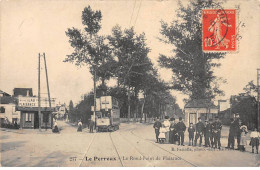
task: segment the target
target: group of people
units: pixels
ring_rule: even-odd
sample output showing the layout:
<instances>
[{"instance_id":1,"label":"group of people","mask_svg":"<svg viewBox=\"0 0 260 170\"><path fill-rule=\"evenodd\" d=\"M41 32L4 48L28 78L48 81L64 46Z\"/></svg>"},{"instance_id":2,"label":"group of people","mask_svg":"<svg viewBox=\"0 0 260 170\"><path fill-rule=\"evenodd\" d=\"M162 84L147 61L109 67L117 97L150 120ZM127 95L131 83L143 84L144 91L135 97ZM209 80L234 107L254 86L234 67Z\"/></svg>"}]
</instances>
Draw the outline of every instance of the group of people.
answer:
<instances>
[{"instance_id":1,"label":"group of people","mask_svg":"<svg viewBox=\"0 0 260 170\"><path fill-rule=\"evenodd\" d=\"M167 116L166 116L164 121L162 124L157 118L156 120L153 127L155 128L155 131L157 143L170 143L175 144L178 142L179 145L184 145L184 133L186 129L186 125L184 123L181 116L178 123L175 123L175 118L168 119L170 118Z\"/></svg>"},{"instance_id":2,"label":"group of people","mask_svg":"<svg viewBox=\"0 0 260 170\"><path fill-rule=\"evenodd\" d=\"M92 119L91 121L90 119L89 124L90 133L93 133L94 128L95 124L95 123ZM82 132L83 126L82 122L83 121L79 120L78 125L78 129L77 130L78 132Z\"/></svg>"},{"instance_id":3,"label":"group of people","mask_svg":"<svg viewBox=\"0 0 260 170\"><path fill-rule=\"evenodd\" d=\"M189 142L189 146L197 146L197 144L201 146L204 137L204 146L207 147L217 148L220 149L221 147L221 136L222 124L216 115L214 122L213 119L205 120L205 125L199 117L198 122L194 125L190 122L188 129ZM181 116L178 121L180 122L176 123L174 118L169 119L169 117L165 115L165 119L162 124L157 118L153 127L154 127L156 136L157 143L165 143L176 144L184 146L184 132L186 131L186 127ZM236 114L234 120L232 117L229 131L228 142L228 146L225 148L234 149L235 137L237 140L237 150L245 151L245 145L247 145L246 140L246 136L248 132L247 126L241 122L238 114ZM260 135L256 128L250 135L251 140L250 144L252 147L252 151L254 154L254 148L256 149L256 153L258 153L259 139Z\"/></svg>"}]
</instances>

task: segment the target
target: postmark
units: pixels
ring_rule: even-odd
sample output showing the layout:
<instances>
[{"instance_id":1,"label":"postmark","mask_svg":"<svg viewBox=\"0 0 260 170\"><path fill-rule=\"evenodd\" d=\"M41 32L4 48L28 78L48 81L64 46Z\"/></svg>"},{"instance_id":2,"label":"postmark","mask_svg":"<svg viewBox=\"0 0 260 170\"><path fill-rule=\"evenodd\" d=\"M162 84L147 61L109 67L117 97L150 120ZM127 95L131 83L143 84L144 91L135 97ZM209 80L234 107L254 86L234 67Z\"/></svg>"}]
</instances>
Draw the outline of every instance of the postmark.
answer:
<instances>
[{"instance_id":1,"label":"postmark","mask_svg":"<svg viewBox=\"0 0 260 170\"><path fill-rule=\"evenodd\" d=\"M237 39L236 22L236 17L237 13L236 9L203 9L202 12L202 47L204 52L235 52L237 49Z\"/></svg>"}]
</instances>

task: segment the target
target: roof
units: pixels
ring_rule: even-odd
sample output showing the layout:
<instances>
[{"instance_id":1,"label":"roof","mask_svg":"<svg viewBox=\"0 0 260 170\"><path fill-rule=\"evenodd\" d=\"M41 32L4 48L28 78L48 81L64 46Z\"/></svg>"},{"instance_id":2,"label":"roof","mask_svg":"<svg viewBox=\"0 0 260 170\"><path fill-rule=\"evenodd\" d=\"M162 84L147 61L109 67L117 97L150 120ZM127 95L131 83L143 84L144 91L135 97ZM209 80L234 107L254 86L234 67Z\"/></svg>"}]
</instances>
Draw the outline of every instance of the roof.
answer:
<instances>
[{"instance_id":1,"label":"roof","mask_svg":"<svg viewBox=\"0 0 260 170\"><path fill-rule=\"evenodd\" d=\"M3 94L3 96L11 96L11 95L1 90L0 89L0 94Z\"/></svg>"},{"instance_id":2,"label":"roof","mask_svg":"<svg viewBox=\"0 0 260 170\"><path fill-rule=\"evenodd\" d=\"M194 100L190 100L185 106L185 108L208 108L217 109L219 108L215 105L214 104L214 103L207 99L192 99Z\"/></svg>"},{"instance_id":3,"label":"roof","mask_svg":"<svg viewBox=\"0 0 260 170\"><path fill-rule=\"evenodd\" d=\"M14 97L16 97L20 95L23 96L27 96L27 92L30 94L28 94L31 98L33 95L32 88L14 88L13 93L14 91Z\"/></svg>"}]
</instances>

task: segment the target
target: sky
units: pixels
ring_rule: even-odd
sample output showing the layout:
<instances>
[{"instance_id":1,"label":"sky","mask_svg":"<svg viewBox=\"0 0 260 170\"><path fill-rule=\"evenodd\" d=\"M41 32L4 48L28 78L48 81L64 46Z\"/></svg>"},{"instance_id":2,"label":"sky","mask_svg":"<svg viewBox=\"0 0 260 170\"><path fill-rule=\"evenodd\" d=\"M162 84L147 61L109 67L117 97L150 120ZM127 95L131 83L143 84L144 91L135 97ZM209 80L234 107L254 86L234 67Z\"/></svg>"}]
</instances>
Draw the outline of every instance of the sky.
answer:
<instances>
[{"instance_id":1,"label":"sky","mask_svg":"<svg viewBox=\"0 0 260 170\"><path fill-rule=\"evenodd\" d=\"M89 5L95 10L101 10L103 16L102 21L102 28L99 33L105 35L111 34L111 28L117 24L124 29L133 26L137 33L145 33L148 45L151 49L149 56L154 65L158 67L161 78L166 81L170 81L172 75L170 70L159 68L157 61L160 54L170 54L171 47L164 44L157 39L160 37L160 20L170 22L174 19L176 19L177 1L155 1L149 0L112 1L62 0L37 0L33 1L23 0L11 0L13 1L1 0L0 6L0 89L11 94L13 89L18 87L33 88L34 95L37 95L38 85L38 54L45 52L46 56L51 97L56 98L56 102L64 102L68 104L71 99L75 104L80 100L82 95L89 92L93 89L93 84L92 77L87 67L77 67L70 63L64 63L63 61L73 50L68 41L69 40L65 33L66 30L73 27L82 29L81 16L82 10ZM239 42L239 48L237 52L232 54L227 54L225 58L221 60L222 66L214 70L216 75L222 77L228 81L219 87L224 90L226 95L215 99L227 99L232 95L240 93L245 85L253 79L256 84L256 69L260 67L260 36L259 32L260 28L260 19L259 1L255 0L242 1L228 0L222 7L228 9L233 9L240 5L238 17L238 21L244 23L245 27L239 26L239 34L242 38ZM41 72L41 92L46 94L47 92L43 61L42 59ZM172 91L172 94L176 96L178 103L182 109L184 105L183 100L184 96L180 92ZM113 85L113 81L108 84Z\"/></svg>"}]
</instances>

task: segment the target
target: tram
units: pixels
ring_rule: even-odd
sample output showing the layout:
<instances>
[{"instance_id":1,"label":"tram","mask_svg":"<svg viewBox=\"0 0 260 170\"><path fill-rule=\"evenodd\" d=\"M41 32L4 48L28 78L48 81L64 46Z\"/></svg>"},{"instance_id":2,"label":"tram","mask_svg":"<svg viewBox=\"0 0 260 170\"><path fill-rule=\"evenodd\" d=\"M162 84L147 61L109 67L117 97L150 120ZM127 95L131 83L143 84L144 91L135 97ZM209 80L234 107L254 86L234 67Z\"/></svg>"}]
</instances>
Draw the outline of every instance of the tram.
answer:
<instances>
[{"instance_id":1,"label":"tram","mask_svg":"<svg viewBox=\"0 0 260 170\"><path fill-rule=\"evenodd\" d=\"M110 131L115 131L119 129L120 121L120 111L117 99L111 96L102 96L99 98L97 98L96 103L97 107L96 118L96 128L97 132L102 131L106 131L106 132Z\"/></svg>"}]
</instances>

